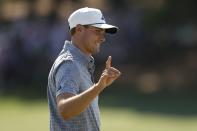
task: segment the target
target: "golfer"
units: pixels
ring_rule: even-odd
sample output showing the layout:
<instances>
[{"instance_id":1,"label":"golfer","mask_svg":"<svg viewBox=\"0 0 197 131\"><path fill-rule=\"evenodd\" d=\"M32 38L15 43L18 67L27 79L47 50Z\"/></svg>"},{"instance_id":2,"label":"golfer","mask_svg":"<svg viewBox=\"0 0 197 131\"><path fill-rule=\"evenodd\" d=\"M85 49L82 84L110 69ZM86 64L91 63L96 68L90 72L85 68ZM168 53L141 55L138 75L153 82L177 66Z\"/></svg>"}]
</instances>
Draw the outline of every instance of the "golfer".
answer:
<instances>
[{"instance_id":1,"label":"golfer","mask_svg":"<svg viewBox=\"0 0 197 131\"><path fill-rule=\"evenodd\" d=\"M100 131L100 115L98 103L98 96L105 88L113 83L120 75L120 71L111 66L112 57L110 55L106 62L106 66L98 82L95 83L93 78L94 66L94 59L91 55L98 53L100 49L101 44L105 41L105 33L109 33L113 34L117 32L117 27L112 25L107 24L100 10L98 9L85 7L77 10L70 15L68 19L69 26L71 35L71 41L65 41L63 49L55 61L50 71L48 78L48 100L50 111L50 131Z\"/></svg>"}]
</instances>

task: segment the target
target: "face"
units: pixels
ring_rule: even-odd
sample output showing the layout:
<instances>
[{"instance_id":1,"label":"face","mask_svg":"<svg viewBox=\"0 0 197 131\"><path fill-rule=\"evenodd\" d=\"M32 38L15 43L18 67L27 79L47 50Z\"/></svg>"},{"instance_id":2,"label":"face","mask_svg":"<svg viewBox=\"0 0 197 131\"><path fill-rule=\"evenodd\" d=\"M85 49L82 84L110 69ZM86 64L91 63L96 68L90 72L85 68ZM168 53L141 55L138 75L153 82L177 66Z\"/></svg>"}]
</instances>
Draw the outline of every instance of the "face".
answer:
<instances>
[{"instance_id":1,"label":"face","mask_svg":"<svg viewBox=\"0 0 197 131\"><path fill-rule=\"evenodd\" d=\"M100 47L101 43L103 43L105 40L105 30L100 28L98 28L91 26L83 26L84 28L83 39L84 47L85 51L89 54L95 54L99 52L100 51Z\"/></svg>"}]
</instances>

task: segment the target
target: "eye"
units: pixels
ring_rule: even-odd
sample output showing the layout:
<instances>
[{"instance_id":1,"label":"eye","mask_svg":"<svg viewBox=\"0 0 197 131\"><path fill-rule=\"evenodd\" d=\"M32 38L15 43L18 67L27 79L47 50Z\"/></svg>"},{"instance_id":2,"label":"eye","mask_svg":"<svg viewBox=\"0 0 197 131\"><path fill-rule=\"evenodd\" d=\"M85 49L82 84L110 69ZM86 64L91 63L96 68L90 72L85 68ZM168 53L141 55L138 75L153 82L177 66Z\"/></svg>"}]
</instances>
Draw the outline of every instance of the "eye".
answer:
<instances>
[{"instance_id":1,"label":"eye","mask_svg":"<svg viewBox=\"0 0 197 131\"><path fill-rule=\"evenodd\" d=\"M94 30L98 33L101 34L105 32L105 31L101 29L96 29L98 30Z\"/></svg>"}]
</instances>

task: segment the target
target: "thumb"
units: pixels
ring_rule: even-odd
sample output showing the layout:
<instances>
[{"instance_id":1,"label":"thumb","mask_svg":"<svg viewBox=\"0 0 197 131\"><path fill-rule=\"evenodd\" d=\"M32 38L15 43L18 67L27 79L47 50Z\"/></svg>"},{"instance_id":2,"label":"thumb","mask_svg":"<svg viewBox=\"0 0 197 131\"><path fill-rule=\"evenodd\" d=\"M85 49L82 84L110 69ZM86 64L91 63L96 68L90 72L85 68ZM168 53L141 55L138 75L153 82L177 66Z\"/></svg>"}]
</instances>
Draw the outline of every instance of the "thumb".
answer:
<instances>
[{"instance_id":1,"label":"thumb","mask_svg":"<svg viewBox=\"0 0 197 131\"><path fill-rule=\"evenodd\" d=\"M111 66L112 57L110 56L109 56L106 62L106 69L109 69Z\"/></svg>"}]
</instances>

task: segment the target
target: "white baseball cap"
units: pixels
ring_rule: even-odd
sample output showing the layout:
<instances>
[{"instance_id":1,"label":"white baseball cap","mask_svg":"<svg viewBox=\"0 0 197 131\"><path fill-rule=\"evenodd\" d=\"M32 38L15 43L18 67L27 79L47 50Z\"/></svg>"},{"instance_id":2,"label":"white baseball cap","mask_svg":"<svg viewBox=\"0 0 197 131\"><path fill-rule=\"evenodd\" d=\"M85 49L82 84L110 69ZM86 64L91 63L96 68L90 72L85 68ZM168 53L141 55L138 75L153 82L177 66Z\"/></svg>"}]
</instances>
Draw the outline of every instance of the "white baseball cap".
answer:
<instances>
[{"instance_id":1,"label":"white baseball cap","mask_svg":"<svg viewBox=\"0 0 197 131\"><path fill-rule=\"evenodd\" d=\"M118 27L112 25L106 24L106 22L100 10L99 9L84 7L86 8L81 8L75 11L70 15L68 19L69 27L71 29L77 26L78 24L83 25L89 25L99 28L105 29L106 34L107 33L114 34L117 32L118 28Z\"/></svg>"}]
</instances>

